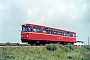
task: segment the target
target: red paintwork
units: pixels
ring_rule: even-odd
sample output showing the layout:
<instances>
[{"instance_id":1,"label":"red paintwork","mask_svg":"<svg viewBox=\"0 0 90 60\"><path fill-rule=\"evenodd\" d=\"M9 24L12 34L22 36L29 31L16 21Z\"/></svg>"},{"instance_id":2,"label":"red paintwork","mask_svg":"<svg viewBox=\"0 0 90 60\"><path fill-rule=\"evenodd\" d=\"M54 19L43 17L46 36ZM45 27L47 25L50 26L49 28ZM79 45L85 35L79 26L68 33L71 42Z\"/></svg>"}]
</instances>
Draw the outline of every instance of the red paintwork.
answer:
<instances>
[{"instance_id":1,"label":"red paintwork","mask_svg":"<svg viewBox=\"0 0 90 60\"><path fill-rule=\"evenodd\" d=\"M40 40L45 41L58 42L76 42L76 37L64 36L64 33L62 33L62 35L49 34L43 33L45 32L40 33L36 32L31 32L25 31L27 32L21 32L21 37L22 35L21 40ZM32 26L36 24L34 24L26 24L26 26ZM47 27L46 26L42 26L42 28L43 30L43 27ZM62 30L63 32L68 30ZM75 32L73 32L71 33L75 34ZM58 28L57 30L59 30ZM68 31L70 32L72 31ZM23 26L23 25L22 24L22 26ZM40 25L39 24L39 26L40 26ZM49 26L49 28L50 28L50 27ZM55 29L55 28L54 27L54 29Z\"/></svg>"}]
</instances>

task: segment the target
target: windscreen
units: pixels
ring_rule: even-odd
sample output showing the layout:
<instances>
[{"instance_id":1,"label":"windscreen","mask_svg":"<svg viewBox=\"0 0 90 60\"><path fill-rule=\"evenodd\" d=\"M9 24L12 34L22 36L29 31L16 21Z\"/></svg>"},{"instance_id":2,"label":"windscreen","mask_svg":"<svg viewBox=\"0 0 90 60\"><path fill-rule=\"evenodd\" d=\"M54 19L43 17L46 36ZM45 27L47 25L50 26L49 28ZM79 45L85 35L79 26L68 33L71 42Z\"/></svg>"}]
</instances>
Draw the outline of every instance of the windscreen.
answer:
<instances>
[{"instance_id":1,"label":"windscreen","mask_svg":"<svg viewBox=\"0 0 90 60\"><path fill-rule=\"evenodd\" d=\"M22 31L32 31L32 26L23 26L22 29Z\"/></svg>"}]
</instances>

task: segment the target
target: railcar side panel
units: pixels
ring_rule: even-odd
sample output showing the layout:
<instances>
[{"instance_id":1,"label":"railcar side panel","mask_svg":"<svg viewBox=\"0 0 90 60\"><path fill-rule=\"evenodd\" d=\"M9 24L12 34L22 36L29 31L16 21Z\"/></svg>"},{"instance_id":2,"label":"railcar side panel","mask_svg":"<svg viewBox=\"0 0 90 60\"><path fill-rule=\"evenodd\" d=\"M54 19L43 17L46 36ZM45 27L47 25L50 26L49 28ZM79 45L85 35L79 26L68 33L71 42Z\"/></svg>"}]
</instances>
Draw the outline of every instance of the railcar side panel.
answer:
<instances>
[{"instance_id":1,"label":"railcar side panel","mask_svg":"<svg viewBox=\"0 0 90 60\"><path fill-rule=\"evenodd\" d=\"M75 40L75 37L63 36L50 34L43 33L39 33L31 32L32 33L26 32L28 33L22 33L22 37L23 35L22 39L33 40L38 40L51 41L64 42L75 42L76 38Z\"/></svg>"}]
</instances>

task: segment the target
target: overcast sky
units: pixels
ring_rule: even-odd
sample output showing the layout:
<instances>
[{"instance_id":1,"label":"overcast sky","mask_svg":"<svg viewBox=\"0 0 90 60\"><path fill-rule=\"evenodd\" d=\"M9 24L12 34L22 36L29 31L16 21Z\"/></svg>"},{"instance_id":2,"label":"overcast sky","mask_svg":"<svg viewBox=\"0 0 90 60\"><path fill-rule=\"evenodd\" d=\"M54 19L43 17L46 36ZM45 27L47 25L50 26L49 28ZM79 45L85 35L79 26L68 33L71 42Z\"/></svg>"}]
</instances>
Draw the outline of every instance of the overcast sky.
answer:
<instances>
[{"instance_id":1,"label":"overcast sky","mask_svg":"<svg viewBox=\"0 0 90 60\"><path fill-rule=\"evenodd\" d=\"M77 40L81 40L85 42L86 45L87 43L88 37L90 37L90 0L0 0L0 42L20 42L18 43L22 42L20 40L20 31L18 30L21 30L21 25L27 23L33 23L43 25L59 28L69 30L74 31L76 32L78 37L77 36Z\"/></svg>"}]
</instances>

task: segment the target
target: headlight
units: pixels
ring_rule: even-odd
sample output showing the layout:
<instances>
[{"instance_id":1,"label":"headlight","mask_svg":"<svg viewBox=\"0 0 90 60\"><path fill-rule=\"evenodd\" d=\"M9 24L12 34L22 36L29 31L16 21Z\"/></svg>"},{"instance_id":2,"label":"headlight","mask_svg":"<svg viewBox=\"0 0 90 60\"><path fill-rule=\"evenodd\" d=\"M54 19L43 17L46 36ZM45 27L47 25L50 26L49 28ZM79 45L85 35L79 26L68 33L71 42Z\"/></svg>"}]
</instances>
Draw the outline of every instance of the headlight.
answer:
<instances>
[{"instance_id":1,"label":"headlight","mask_svg":"<svg viewBox=\"0 0 90 60\"><path fill-rule=\"evenodd\" d=\"M28 35L27 36L28 38Z\"/></svg>"}]
</instances>

